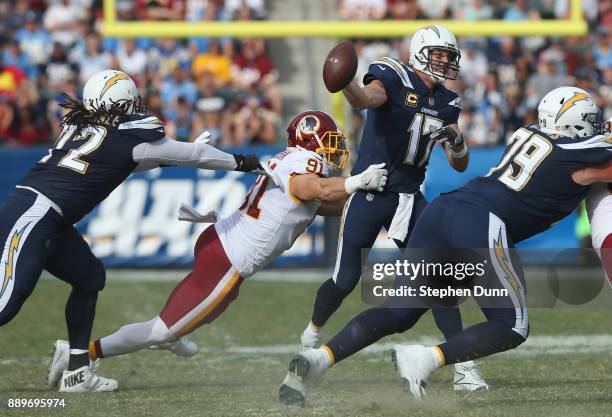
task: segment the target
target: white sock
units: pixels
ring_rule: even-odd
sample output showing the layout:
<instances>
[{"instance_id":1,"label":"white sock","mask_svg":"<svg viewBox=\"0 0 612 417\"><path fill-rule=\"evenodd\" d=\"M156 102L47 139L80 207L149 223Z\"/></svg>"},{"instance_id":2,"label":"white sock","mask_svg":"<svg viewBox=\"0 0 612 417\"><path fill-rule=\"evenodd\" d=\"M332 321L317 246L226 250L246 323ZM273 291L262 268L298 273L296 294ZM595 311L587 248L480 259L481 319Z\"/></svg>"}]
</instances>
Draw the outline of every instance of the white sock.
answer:
<instances>
[{"instance_id":1,"label":"white sock","mask_svg":"<svg viewBox=\"0 0 612 417\"><path fill-rule=\"evenodd\" d=\"M323 348L318 348L316 349L312 349L302 354L307 355L319 364L326 368L330 368L332 365L332 360L329 355L327 351Z\"/></svg>"},{"instance_id":2,"label":"white sock","mask_svg":"<svg viewBox=\"0 0 612 417\"><path fill-rule=\"evenodd\" d=\"M309 334L313 336L319 336L320 334L320 328L314 325L311 320L304 331L304 333Z\"/></svg>"},{"instance_id":3,"label":"white sock","mask_svg":"<svg viewBox=\"0 0 612 417\"><path fill-rule=\"evenodd\" d=\"M130 324L122 327L116 332L100 339L100 346L104 357L114 356L134 352L153 345L175 340L175 337L171 335L165 323L158 317L146 322Z\"/></svg>"},{"instance_id":4,"label":"white sock","mask_svg":"<svg viewBox=\"0 0 612 417\"><path fill-rule=\"evenodd\" d=\"M438 347L428 347L427 349L430 351L433 359L433 365L434 365L433 369L437 369L445 365L443 353L441 351Z\"/></svg>"}]
</instances>

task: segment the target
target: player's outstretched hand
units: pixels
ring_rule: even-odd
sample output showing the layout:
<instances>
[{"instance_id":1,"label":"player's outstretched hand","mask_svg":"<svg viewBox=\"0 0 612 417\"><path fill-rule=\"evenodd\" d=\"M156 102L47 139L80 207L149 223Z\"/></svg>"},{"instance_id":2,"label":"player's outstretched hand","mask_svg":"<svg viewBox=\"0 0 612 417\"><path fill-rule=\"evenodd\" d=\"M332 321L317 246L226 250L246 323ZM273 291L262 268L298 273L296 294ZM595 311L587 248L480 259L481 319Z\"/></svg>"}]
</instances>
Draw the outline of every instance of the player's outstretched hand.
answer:
<instances>
[{"instance_id":1,"label":"player's outstretched hand","mask_svg":"<svg viewBox=\"0 0 612 417\"><path fill-rule=\"evenodd\" d=\"M246 156L241 154L233 154L236 162L236 166L235 171L246 172L253 172L262 169L259 159L256 155L251 154Z\"/></svg>"},{"instance_id":2,"label":"player's outstretched hand","mask_svg":"<svg viewBox=\"0 0 612 417\"><path fill-rule=\"evenodd\" d=\"M236 161L236 165L235 171L247 172L258 175L265 175L271 178L274 184L280 188L284 192L281 180L280 179L274 170L269 167L266 163L261 163L257 156L252 154L247 156L240 154L233 154Z\"/></svg>"},{"instance_id":3,"label":"player's outstretched hand","mask_svg":"<svg viewBox=\"0 0 612 417\"><path fill-rule=\"evenodd\" d=\"M370 165L363 173L346 178L345 183L345 189L349 195L358 190L368 190L382 192L387 182L388 171L384 168L386 163L383 163Z\"/></svg>"},{"instance_id":4,"label":"player's outstretched hand","mask_svg":"<svg viewBox=\"0 0 612 417\"><path fill-rule=\"evenodd\" d=\"M435 130L430 133L430 140L438 142L441 144L444 142L448 141L450 146L456 148L464 143L464 139L462 133L458 133L455 129L450 126L445 126L445 127Z\"/></svg>"},{"instance_id":5,"label":"player's outstretched hand","mask_svg":"<svg viewBox=\"0 0 612 417\"><path fill-rule=\"evenodd\" d=\"M211 132L207 130L205 131L203 131L194 141L194 143L202 143L207 144L210 140L212 136Z\"/></svg>"}]
</instances>

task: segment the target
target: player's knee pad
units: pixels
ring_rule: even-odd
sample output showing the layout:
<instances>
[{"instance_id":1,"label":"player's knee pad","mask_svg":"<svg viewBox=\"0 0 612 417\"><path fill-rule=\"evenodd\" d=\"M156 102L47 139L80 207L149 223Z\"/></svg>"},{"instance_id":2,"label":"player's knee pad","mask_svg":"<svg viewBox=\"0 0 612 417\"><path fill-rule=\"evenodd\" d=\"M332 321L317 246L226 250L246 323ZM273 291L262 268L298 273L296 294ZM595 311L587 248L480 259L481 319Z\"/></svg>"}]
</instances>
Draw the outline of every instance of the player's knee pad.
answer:
<instances>
[{"instance_id":1,"label":"player's knee pad","mask_svg":"<svg viewBox=\"0 0 612 417\"><path fill-rule=\"evenodd\" d=\"M499 329L506 329L502 332L505 336L503 338L506 344L506 348L511 349L517 347L526 341L529 333L529 324L527 318L523 321L519 322L514 318L506 319L502 318L492 320L493 323L497 324Z\"/></svg>"}]
</instances>

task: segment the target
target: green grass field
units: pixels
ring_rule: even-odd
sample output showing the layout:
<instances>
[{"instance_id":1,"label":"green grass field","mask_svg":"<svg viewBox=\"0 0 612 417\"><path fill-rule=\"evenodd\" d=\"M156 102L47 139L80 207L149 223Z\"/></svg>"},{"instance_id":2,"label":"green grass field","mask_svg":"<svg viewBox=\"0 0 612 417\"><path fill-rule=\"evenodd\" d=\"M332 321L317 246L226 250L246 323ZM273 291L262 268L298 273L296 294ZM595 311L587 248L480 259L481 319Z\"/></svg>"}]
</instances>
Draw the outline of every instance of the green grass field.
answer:
<instances>
[{"instance_id":1,"label":"green grass field","mask_svg":"<svg viewBox=\"0 0 612 417\"><path fill-rule=\"evenodd\" d=\"M532 338L515 352L501 354L483 361L479 368L493 388L491 392L459 395L451 391L452 368L442 369L430 380L427 401L418 403L403 393L386 349L391 341L439 337L429 314L413 331L386 339L381 347L348 359L334 367L310 394L305 409L287 409L277 403L277 390L293 350L297 350L300 332L308 320L317 283L273 282L251 281L242 285L239 298L216 322L191 335L203 350L193 359L180 359L167 352L147 351L103 361L99 373L120 380L121 391L108 394L64 395L48 390L45 384L46 366L51 343L58 338L65 338L63 307L69 287L57 281L42 281L17 318L0 330L0 415L141 416L384 416L569 416L612 416L612 337L608 337L612 313L611 309L534 309L530 310ZM170 282L135 282L110 280L99 301L94 337L104 336L129 322L146 320L157 314L174 284ZM66 407L60 410L8 410L8 398L66 398ZM326 327L325 336L330 336L363 307L357 290ZM482 319L477 308L465 308L464 321L469 324Z\"/></svg>"}]
</instances>

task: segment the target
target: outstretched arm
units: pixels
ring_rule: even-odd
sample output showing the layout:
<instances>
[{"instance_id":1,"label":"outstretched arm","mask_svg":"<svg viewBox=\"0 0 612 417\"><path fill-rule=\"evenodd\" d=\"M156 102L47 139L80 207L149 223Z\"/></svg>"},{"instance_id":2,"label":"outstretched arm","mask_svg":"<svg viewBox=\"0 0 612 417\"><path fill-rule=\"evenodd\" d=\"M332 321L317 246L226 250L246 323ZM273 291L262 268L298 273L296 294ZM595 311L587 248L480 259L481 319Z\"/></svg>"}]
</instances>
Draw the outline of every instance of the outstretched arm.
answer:
<instances>
[{"instance_id":1,"label":"outstretched arm","mask_svg":"<svg viewBox=\"0 0 612 417\"><path fill-rule=\"evenodd\" d=\"M305 202L314 201L319 201L323 203L333 203L345 199L349 195L359 190L369 190L382 191L387 181L387 172L384 168L384 164L372 165L365 171L360 174L345 178L341 177L329 178L324 178L320 177L316 174L310 174L294 175L289 182L289 192L295 197L301 201Z\"/></svg>"},{"instance_id":2,"label":"outstretched arm","mask_svg":"<svg viewBox=\"0 0 612 417\"><path fill-rule=\"evenodd\" d=\"M612 182L612 161L605 164L597 166L585 168L572 173L572 180L578 184L584 185L588 185L599 182Z\"/></svg>"},{"instance_id":3,"label":"outstretched arm","mask_svg":"<svg viewBox=\"0 0 612 417\"><path fill-rule=\"evenodd\" d=\"M257 171L254 173L260 173L261 167L258 159L255 155L229 154L200 141L192 143L178 142L166 136L156 141L138 144L133 150L133 160L139 164L134 171L142 171L155 168L159 166L193 166L204 169L219 170L235 170L245 172Z\"/></svg>"}]
</instances>

